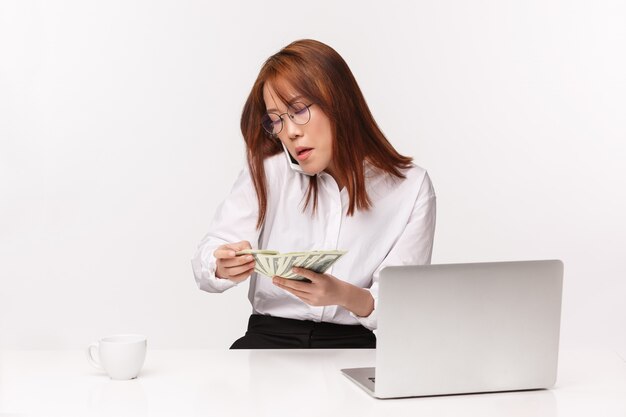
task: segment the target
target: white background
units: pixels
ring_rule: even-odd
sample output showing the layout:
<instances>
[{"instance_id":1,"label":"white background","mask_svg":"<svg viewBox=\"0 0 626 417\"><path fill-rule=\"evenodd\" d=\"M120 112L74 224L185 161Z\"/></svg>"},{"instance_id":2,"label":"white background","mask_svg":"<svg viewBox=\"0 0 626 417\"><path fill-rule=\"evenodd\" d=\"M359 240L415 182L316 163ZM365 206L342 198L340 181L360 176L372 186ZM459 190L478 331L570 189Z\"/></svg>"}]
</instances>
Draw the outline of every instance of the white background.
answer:
<instances>
[{"instance_id":1,"label":"white background","mask_svg":"<svg viewBox=\"0 0 626 417\"><path fill-rule=\"evenodd\" d=\"M246 284L223 294L208 294L196 289L189 261L219 202L226 196L245 159L239 123L242 107L264 59L298 38L315 38L334 47L349 63L380 126L393 144L429 171L438 195L438 217L433 263L558 258L565 262L562 346L603 346L626 354L625 260L626 212L626 4L622 1L375 1L224 2L156 1L0 1L0 348L77 348L112 332L146 333L153 348L224 347L243 334L249 312Z\"/></svg>"}]
</instances>

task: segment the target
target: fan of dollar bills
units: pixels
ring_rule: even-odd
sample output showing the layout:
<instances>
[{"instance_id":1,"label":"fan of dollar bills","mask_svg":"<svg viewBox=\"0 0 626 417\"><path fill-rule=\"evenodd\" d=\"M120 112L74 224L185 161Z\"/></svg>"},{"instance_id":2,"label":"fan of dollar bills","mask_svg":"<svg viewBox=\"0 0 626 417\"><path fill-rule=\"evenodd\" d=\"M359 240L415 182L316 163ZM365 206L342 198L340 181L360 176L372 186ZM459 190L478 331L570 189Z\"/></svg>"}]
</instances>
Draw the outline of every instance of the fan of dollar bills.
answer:
<instances>
[{"instance_id":1,"label":"fan of dollar bills","mask_svg":"<svg viewBox=\"0 0 626 417\"><path fill-rule=\"evenodd\" d=\"M309 281L306 278L292 272L292 267L300 267L314 271L318 273L324 273L338 260L347 252L334 250L330 251L319 251L280 253L278 251L266 250L255 250L249 249L236 252L236 256L243 255L252 255L255 260L255 271L268 277L279 276L290 279L303 280Z\"/></svg>"}]
</instances>

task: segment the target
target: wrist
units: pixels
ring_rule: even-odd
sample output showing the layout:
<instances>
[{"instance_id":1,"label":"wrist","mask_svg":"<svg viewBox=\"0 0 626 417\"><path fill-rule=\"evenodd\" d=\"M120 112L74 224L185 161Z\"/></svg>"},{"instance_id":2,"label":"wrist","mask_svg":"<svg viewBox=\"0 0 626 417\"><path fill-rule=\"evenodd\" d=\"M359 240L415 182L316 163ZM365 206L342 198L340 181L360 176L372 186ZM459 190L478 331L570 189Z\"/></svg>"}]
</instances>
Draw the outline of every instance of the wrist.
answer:
<instances>
[{"instance_id":1,"label":"wrist","mask_svg":"<svg viewBox=\"0 0 626 417\"><path fill-rule=\"evenodd\" d=\"M341 303L339 305L356 315L360 317L366 317L370 315L374 309L374 300L370 292L366 289L344 282L345 287L343 291L342 290L343 295Z\"/></svg>"},{"instance_id":2,"label":"wrist","mask_svg":"<svg viewBox=\"0 0 626 417\"><path fill-rule=\"evenodd\" d=\"M340 281L340 285L341 285L339 293L339 299L337 305L347 309L351 299L353 290L357 288L351 284L344 281Z\"/></svg>"}]
</instances>

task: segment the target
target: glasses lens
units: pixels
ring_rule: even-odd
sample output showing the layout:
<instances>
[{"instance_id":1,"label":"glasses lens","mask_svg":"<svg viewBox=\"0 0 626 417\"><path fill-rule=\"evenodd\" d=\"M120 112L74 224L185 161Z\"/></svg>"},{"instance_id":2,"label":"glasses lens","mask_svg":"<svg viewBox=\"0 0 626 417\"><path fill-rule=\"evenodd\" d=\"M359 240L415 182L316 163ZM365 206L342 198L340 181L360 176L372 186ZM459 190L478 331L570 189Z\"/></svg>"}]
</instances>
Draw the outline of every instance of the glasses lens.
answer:
<instances>
[{"instance_id":1,"label":"glasses lens","mask_svg":"<svg viewBox=\"0 0 626 417\"><path fill-rule=\"evenodd\" d=\"M262 123L261 123L263 127L268 133L272 134L276 134L280 132L282 127L282 120L277 114L269 113L262 116Z\"/></svg>"},{"instance_id":2,"label":"glasses lens","mask_svg":"<svg viewBox=\"0 0 626 417\"><path fill-rule=\"evenodd\" d=\"M300 102L294 102L290 107L291 115L290 113L291 118L294 122L294 123L302 125L307 123L310 119L310 112L308 107L304 103Z\"/></svg>"}]
</instances>

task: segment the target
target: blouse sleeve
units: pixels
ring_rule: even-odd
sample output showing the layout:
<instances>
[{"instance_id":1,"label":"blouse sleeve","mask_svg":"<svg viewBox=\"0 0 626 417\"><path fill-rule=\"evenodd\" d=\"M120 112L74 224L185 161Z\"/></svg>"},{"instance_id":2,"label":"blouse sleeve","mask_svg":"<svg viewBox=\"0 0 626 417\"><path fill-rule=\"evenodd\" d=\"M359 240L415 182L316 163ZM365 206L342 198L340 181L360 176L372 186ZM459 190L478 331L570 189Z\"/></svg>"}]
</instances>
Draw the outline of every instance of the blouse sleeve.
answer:
<instances>
[{"instance_id":1,"label":"blouse sleeve","mask_svg":"<svg viewBox=\"0 0 626 417\"><path fill-rule=\"evenodd\" d=\"M374 309L369 316L363 317L352 314L364 327L374 330L377 328L377 313L379 281L380 272L385 266L416 265L430 264L432 255L436 216L436 196L428 174L426 173L414 204L414 206L405 228L386 257L374 273L371 287L368 289L374 300Z\"/></svg>"},{"instance_id":2,"label":"blouse sleeve","mask_svg":"<svg viewBox=\"0 0 626 417\"><path fill-rule=\"evenodd\" d=\"M218 278L215 276L216 268L216 260L212 253L221 245L245 240L250 242L253 249L257 248L260 232L256 227L258 215L258 202L256 198L256 194L248 168L246 167L240 173L233 186L229 196L219 205L207 233L199 244L191 262L194 275L199 289L213 293L222 292L237 285L231 280Z\"/></svg>"}]
</instances>

